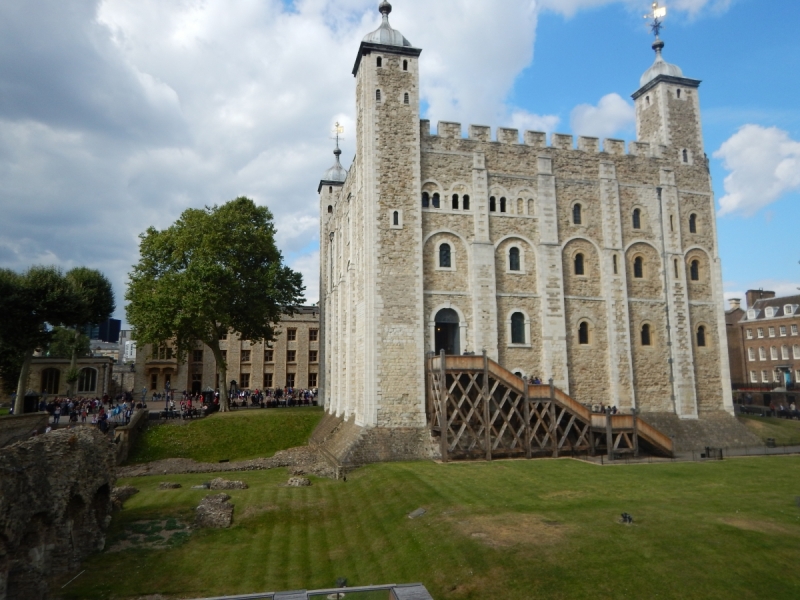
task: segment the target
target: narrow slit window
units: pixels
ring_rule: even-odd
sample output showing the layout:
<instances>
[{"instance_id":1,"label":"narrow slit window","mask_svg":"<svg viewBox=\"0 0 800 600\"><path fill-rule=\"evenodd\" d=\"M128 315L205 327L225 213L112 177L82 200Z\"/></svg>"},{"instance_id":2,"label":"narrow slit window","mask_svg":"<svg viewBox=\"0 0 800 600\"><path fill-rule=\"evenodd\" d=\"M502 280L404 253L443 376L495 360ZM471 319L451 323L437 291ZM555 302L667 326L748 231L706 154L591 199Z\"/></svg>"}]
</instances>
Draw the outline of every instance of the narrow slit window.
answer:
<instances>
[{"instance_id":1,"label":"narrow slit window","mask_svg":"<svg viewBox=\"0 0 800 600\"><path fill-rule=\"evenodd\" d=\"M682 158L684 163L688 163L688 151L687 149L683 149L682 152Z\"/></svg>"},{"instance_id":2,"label":"narrow slit window","mask_svg":"<svg viewBox=\"0 0 800 600\"><path fill-rule=\"evenodd\" d=\"M509 251L509 271L516 271L521 271L520 251L518 247L512 247Z\"/></svg>"},{"instance_id":3,"label":"narrow slit window","mask_svg":"<svg viewBox=\"0 0 800 600\"><path fill-rule=\"evenodd\" d=\"M581 204L575 204L573 207L573 224L578 225L582 225L582 208Z\"/></svg>"},{"instance_id":4,"label":"narrow slit window","mask_svg":"<svg viewBox=\"0 0 800 600\"><path fill-rule=\"evenodd\" d=\"M409 61L405 60L403 62L403 71L407 71L408 69L408 62Z\"/></svg>"},{"instance_id":5,"label":"narrow slit window","mask_svg":"<svg viewBox=\"0 0 800 600\"><path fill-rule=\"evenodd\" d=\"M641 229L641 210L637 208L633 212L633 230L637 230Z\"/></svg>"},{"instance_id":6,"label":"narrow slit window","mask_svg":"<svg viewBox=\"0 0 800 600\"><path fill-rule=\"evenodd\" d=\"M440 268L451 268L452 261L451 260L451 249L450 245L445 243L439 247L439 264Z\"/></svg>"},{"instance_id":7,"label":"narrow slit window","mask_svg":"<svg viewBox=\"0 0 800 600\"><path fill-rule=\"evenodd\" d=\"M505 197L501 197L500 200L500 212L505 214L507 206L507 202Z\"/></svg>"},{"instance_id":8,"label":"narrow slit window","mask_svg":"<svg viewBox=\"0 0 800 600\"><path fill-rule=\"evenodd\" d=\"M641 331L641 342L642 346L651 346L651 329L649 324L643 324Z\"/></svg>"},{"instance_id":9,"label":"narrow slit window","mask_svg":"<svg viewBox=\"0 0 800 600\"><path fill-rule=\"evenodd\" d=\"M408 92L404 93L404 104L409 105L410 103L410 97Z\"/></svg>"},{"instance_id":10,"label":"narrow slit window","mask_svg":"<svg viewBox=\"0 0 800 600\"><path fill-rule=\"evenodd\" d=\"M644 277L643 259L641 256L637 256L634 260L634 278L641 279Z\"/></svg>"},{"instance_id":11,"label":"narrow slit window","mask_svg":"<svg viewBox=\"0 0 800 600\"><path fill-rule=\"evenodd\" d=\"M689 220L689 225L690 233L695 234L697 233L697 215L695 214L691 214Z\"/></svg>"},{"instance_id":12,"label":"narrow slit window","mask_svg":"<svg viewBox=\"0 0 800 600\"><path fill-rule=\"evenodd\" d=\"M440 197L439 193L434 193L433 196L432 202L433 208L440 208Z\"/></svg>"},{"instance_id":13,"label":"narrow slit window","mask_svg":"<svg viewBox=\"0 0 800 600\"><path fill-rule=\"evenodd\" d=\"M588 323L584 321L580 323L578 332L579 342L580 345L589 345L589 327Z\"/></svg>"},{"instance_id":14,"label":"narrow slit window","mask_svg":"<svg viewBox=\"0 0 800 600\"><path fill-rule=\"evenodd\" d=\"M706 330L704 326L700 326L697 331L697 343L698 347L706 347Z\"/></svg>"},{"instance_id":15,"label":"narrow slit window","mask_svg":"<svg viewBox=\"0 0 800 600\"><path fill-rule=\"evenodd\" d=\"M511 318L511 340L512 344L526 344L525 331L525 318L524 314L520 312L515 312Z\"/></svg>"},{"instance_id":16,"label":"narrow slit window","mask_svg":"<svg viewBox=\"0 0 800 600\"><path fill-rule=\"evenodd\" d=\"M574 261L574 271L575 275L585 275L585 262L583 254L580 253L575 256Z\"/></svg>"},{"instance_id":17,"label":"narrow slit window","mask_svg":"<svg viewBox=\"0 0 800 600\"><path fill-rule=\"evenodd\" d=\"M694 259L691 263L690 267L691 281L699 281L700 277L699 276L699 261Z\"/></svg>"},{"instance_id":18,"label":"narrow slit window","mask_svg":"<svg viewBox=\"0 0 800 600\"><path fill-rule=\"evenodd\" d=\"M452 209L454 210L458 210L459 208L459 195L455 193L452 197Z\"/></svg>"},{"instance_id":19,"label":"narrow slit window","mask_svg":"<svg viewBox=\"0 0 800 600\"><path fill-rule=\"evenodd\" d=\"M496 198L492 196L489 200L489 211L492 212L496 212Z\"/></svg>"},{"instance_id":20,"label":"narrow slit window","mask_svg":"<svg viewBox=\"0 0 800 600\"><path fill-rule=\"evenodd\" d=\"M333 209L332 205L329 205L327 209L328 214L332 214L333 210Z\"/></svg>"},{"instance_id":21,"label":"narrow slit window","mask_svg":"<svg viewBox=\"0 0 800 600\"><path fill-rule=\"evenodd\" d=\"M613 255L612 260L613 258L613 269L614 275L618 275L618 262L617 255Z\"/></svg>"},{"instance_id":22,"label":"narrow slit window","mask_svg":"<svg viewBox=\"0 0 800 600\"><path fill-rule=\"evenodd\" d=\"M679 264L677 259L675 259L674 262L674 275L675 279L678 279L679 277Z\"/></svg>"},{"instance_id":23,"label":"narrow slit window","mask_svg":"<svg viewBox=\"0 0 800 600\"><path fill-rule=\"evenodd\" d=\"M674 219L673 215L670 215L670 232L674 232Z\"/></svg>"},{"instance_id":24,"label":"narrow slit window","mask_svg":"<svg viewBox=\"0 0 800 600\"><path fill-rule=\"evenodd\" d=\"M469 210L470 208L470 199L469 195L464 195L463 197L463 201L462 205L464 210Z\"/></svg>"},{"instance_id":25,"label":"narrow slit window","mask_svg":"<svg viewBox=\"0 0 800 600\"><path fill-rule=\"evenodd\" d=\"M377 66L378 68L382 68L382 57L377 57Z\"/></svg>"},{"instance_id":26,"label":"narrow slit window","mask_svg":"<svg viewBox=\"0 0 800 600\"><path fill-rule=\"evenodd\" d=\"M398 211L394 211L393 214L393 225L395 226L399 226L399 213Z\"/></svg>"},{"instance_id":27,"label":"narrow slit window","mask_svg":"<svg viewBox=\"0 0 800 600\"><path fill-rule=\"evenodd\" d=\"M681 97L681 89L677 89L677 98L680 99Z\"/></svg>"},{"instance_id":28,"label":"narrow slit window","mask_svg":"<svg viewBox=\"0 0 800 600\"><path fill-rule=\"evenodd\" d=\"M381 92L380 90L376 90L376 101L379 102L381 101Z\"/></svg>"},{"instance_id":29,"label":"narrow slit window","mask_svg":"<svg viewBox=\"0 0 800 600\"><path fill-rule=\"evenodd\" d=\"M422 207L427 209L430 205L430 197L428 193L429 192L423 192L422 195Z\"/></svg>"}]
</instances>

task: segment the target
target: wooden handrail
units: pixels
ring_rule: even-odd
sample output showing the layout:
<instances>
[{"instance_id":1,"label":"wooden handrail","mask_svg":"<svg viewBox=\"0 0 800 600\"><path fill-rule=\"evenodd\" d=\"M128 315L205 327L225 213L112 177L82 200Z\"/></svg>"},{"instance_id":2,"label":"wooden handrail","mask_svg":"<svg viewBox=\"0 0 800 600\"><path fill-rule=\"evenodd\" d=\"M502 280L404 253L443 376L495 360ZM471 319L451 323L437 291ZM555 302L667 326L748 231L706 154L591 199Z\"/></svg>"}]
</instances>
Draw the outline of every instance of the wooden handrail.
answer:
<instances>
[{"instance_id":1,"label":"wooden handrail","mask_svg":"<svg viewBox=\"0 0 800 600\"><path fill-rule=\"evenodd\" d=\"M670 453L674 452L672 439L645 421L640 418L637 421L638 434L650 442L663 448Z\"/></svg>"}]
</instances>

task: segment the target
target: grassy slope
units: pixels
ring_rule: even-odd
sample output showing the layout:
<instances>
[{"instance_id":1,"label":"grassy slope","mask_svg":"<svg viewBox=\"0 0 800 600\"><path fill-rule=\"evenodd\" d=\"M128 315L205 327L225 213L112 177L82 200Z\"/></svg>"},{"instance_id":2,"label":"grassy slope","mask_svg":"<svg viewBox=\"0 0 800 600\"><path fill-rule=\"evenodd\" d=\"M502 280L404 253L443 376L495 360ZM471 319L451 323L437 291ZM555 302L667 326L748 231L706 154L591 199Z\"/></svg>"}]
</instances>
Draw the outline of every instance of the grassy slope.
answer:
<instances>
[{"instance_id":1,"label":"grassy slope","mask_svg":"<svg viewBox=\"0 0 800 600\"><path fill-rule=\"evenodd\" d=\"M274 590L328 588L341 575L353 585L422 581L438 600L446 598L564 599L583 598L779 599L800 597L800 509L794 503L800 492L800 457L734 459L722 462L603 467L567 460L514 461L440 465L432 463L381 464L353 472L346 483L315 479L311 488L286 488L286 470L241 473L252 489L230 492L236 507L234 526L230 530L200 531L179 548L157 551L131 551L93 556L84 566L88 571L64 591L73 599L128 598L158 593L185 598ZM191 518L192 509L207 492L187 489L210 475L170 476L185 486L176 491L157 491L159 476L125 481L141 489L112 523L112 536L128 521L171 514ZM622 526L616 521L623 510L635 515L634 526ZM426 516L412 521L405 515L420 506L428 509Z\"/></svg>"},{"instance_id":2,"label":"grassy slope","mask_svg":"<svg viewBox=\"0 0 800 600\"><path fill-rule=\"evenodd\" d=\"M766 442L767 438L774 438L777 445L800 445L800 421L774 418L767 418L752 416L740 416L739 420L746 426L756 435Z\"/></svg>"},{"instance_id":3,"label":"grassy slope","mask_svg":"<svg viewBox=\"0 0 800 600\"><path fill-rule=\"evenodd\" d=\"M215 415L184 425L162 425L148 429L138 444L129 462L137 463L176 457L193 459L205 462L216 462L222 459L238 460L271 456L279 450L304 445L322 416L322 408L307 407L290 409L248 410Z\"/></svg>"}]
</instances>

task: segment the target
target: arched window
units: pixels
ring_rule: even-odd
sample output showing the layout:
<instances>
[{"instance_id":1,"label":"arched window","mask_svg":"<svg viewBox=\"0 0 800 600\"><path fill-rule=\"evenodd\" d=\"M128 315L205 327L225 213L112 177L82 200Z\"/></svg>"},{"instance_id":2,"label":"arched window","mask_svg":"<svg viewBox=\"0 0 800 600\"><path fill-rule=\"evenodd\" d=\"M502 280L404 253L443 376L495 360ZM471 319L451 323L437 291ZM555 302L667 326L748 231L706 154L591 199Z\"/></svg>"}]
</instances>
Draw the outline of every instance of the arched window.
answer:
<instances>
[{"instance_id":1,"label":"arched window","mask_svg":"<svg viewBox=\"0 0 800 600\"><path fill-rule=\"evenodd\" d=\"M459 206L459 198L458 194L454 194L452 197L452 209L454 210L458 210Z\"/></svg>"},{"instance_id":2,"label":"arched window","mask_svg":"<svg viewBox=\"0 0 800 600\"><path fill-rule=\"evenodd\" d=\"M575 255L574 262L574 271L575 275L585 275L585 266L584 255L581 253Z\"/></svg>"},{"instance_id":3,"label":"arched window","mask_svg":"<svg viewBox=\"0 0 800 600\"><path fill-rule=\"evenodd\" d=\"M644 277L643 272L644 271L643 266L643 259L641 256L637 256L634 260L634 278L640 279Z\"/></svg>"},{"instance_id":4,"label":"arched window","mask_svg":"<svg viewBox=\"0 0 800 600\"><path fill-rule=\"evenodd\" d=\"M404 93L404 104L409 105L410 103L410 97L408 92Z\"/></svg>"},{"instance_id":5,"label":"arched window","mask_svg":"<svg viewBox=\"0 0 800 600\"><path fill-rule=\"evenodd\" d=\"M649 324L643 324L641 331L641 342L642 346L651 346L651 330Z\"/></svg>"},{"instance_id":6,"label":"arched window","mask_svg":"<svg viewBox=\"0 0 800 600\"><path fill-rule=\"evenodd\" d=\"M682 152L682 158L684 163L688 163L688 151L687 149L683 149Z\"/></svg>"},{"instance_id":7,"label":"arched window","mask_svg":"<svg viewBox=\"0 0 800 600\"><path fill-rule=\"evenodd\" d=\"M464 210L469 210L470 208L470 199L469 195L464 195L463 197L463 201L462 205Z\"/></svg>"},{"instance_id":8,"label":"arched window","mask_svg":"<svg viewBox=\"0 0 800 600\"><path fill-rule=\"evenodd\" d=\"M511 344L526 344L525 331L525 318L524 314L520 312L515 312L511 318Z\"/></svg>"},{"instance_id":9,"label":"arched window","mask_svg":"<svg viewBox=\"0 0 800 600\"><path fill-rule=\"evenodd\" d=\"M581 204L575 204L573 207L573 224L578 225L582 224L582 209Z\"/></svg>"},{"instance_id":10,"label":"arched window","mask_svg":"<svg viewBox=\"0 0 800 600\"><path fill-rule=\"evenodd\" d=\"M381 101L381 92L380 90L376 90L376 101L379 102Z\"/></svg>"},{"instance_id":11,"label":"arched window","mask_svg":"<svg viewBox=\"0 0 800 600\"><path fill-rule=\"evenodd\" d=\"M691 214L689 220L689 227L690 233L694 233L693 234L697 233L697 215L695 214Z\"/></svg>"},{"instance_id":12,"label":"arched window","mask_svg":"<svg viewBox=\"0 0 800 600\"><path fill-rule=\"evenodd\" d=\"M41 386L40 390L42 393L57 394L59 393L60 378L60 371L55 368L47 368L42 371L41 378Z\"/></svg>"},{"instance_id":13,"label":"arched window","mask_svg":"<svg viewBox=\"0 0 800 600\"><path fill-rule=\"evenodd\" d=\"M697 331L697 347L706 347L706 331L705 326L700 326Z\"/></svg>"},{"instance_id":14,"label":"arched window","mask_svg":"<svg viewBox=\"0 0 800 600\"><path fill-rule=\"evenodd\" d=\"M408 62L409 61L405 60L403 62L403 70L406 71L408 70Z\"/></svg>"},{"instance_id":15,"label":"arched window","mask_svg":"<svg viewBox=\"0 0 800 600\"><path fill-rule=\"evenodd\" d=\"M398 211L394 211L393 214L393 225L395 226L399 226L399 213Z\"/></svg>"},{"instance_id":16,"label":"arched window","mask_svg":"<svg viewBox=\"0 0 800 600\"><path fill-rule=\"evenodd\" d=\"M332 193L332 186L329 186L329 193Z\"/></svg>"},{"instance_id":17,"label":"arched window","mask_svg":"<svg viewBox=\"0 0 800 600\"><path fill-rule=\"evenodd\" d=\"M333 210L333 209L332 205L329 205L327 209L328 214L332 214Z\"/></svg>"},{"instance_id":18,"label":"arched window","mask_svg":"<svg viewBox=\"0 0 800 600\"><path fill-rule=\"evenodd\" d=\"M618 263L617 254L613 255L613 269L614 275L618 275Z\"/></svg>"},{"instance_id":19,"label":"arched window","mask_svg":"<svg viewBox=\"0 0 800 600\"><path fill-rule=\"evenodd\" d=\"M633 212L633 229L637 230L641 229L641 213L640 209L636 208Z\"/></svg>"},{"instance_id":20,"label":"arched window","mask_svg":"<svg viewBox=\"0 0 800 600\"><path fill-rule=\"evenodd\" d=\"M439 268L451 268L451 248L449 244L445 243L440 245L439 250Z\"/></svg>"},{"instance_id":21,"label":"arched window","mask_svg":"<svg viewBox=\"0 0 800 600\"><path fill-rule=\"evenodd\" d=\"M86 367L82 369L79 374L78 385L78 392L95 392L97 383L97 372L95 369Z\"/></svg>"},{"instance_id":22,"label":"arched window","mask_svg":"<svg viewBox=\"0 0 800 600\"><path fill-rule=\"evenodd\" d=\"M382 67L382 57L377 57L377 67L380 68Z\"/></svg>"},{"instance_id":23,"label":"arched window","mask_svg":"<svg viewBox=\"0 0 800 600\"><path fill-rule=\"evenodd\" d=\"M516 247L512 247L509 251L509 271L521 271L520 260L520 250Z\"/></svg>"},{"instance_id":24,"label":"arched window","mask_svg":"<svg viewBox=\"0 0 800 600\"><path fill-rule=\"evenodd\" d=\"M500 201L500 212L505 214L506 210L506 198L501 196Z\"/></svg>"},{"instance_id":25,"label":"arched window","mask_svg":"<svg viewBox=\"0 0 800 600\"><path fill-rule=\"evenodd\" d=\"M589 345L589 326L588 322L584 321L579 324L578 336L580 345Z\"/></svg>"},{"instance_id":26,"label":"arched window","mask_svg":"<svg viewBox=\"0 0 800 600\"><path fill-rule=\"evenodd\" d=\"M440 208L440 196L438 193L434 193L433 196L432 200L432 204L433 208Z\"/></svg>"},{"instance_id":27,"label":"arched window","mask_svg":"<svg viewBox=\"0 0 800 600\"><path fill-rule=\"evenodd\" d=\"M677 89L677 98L680 99L681 97L681 89Z\"/></svg>"},{"instance_id":28,"label":"arched window","mask_svg":"<svg viewBox=\"0 0 800 600\"><path fill-rule=\"evenodd\" d=\"M489 200L489 211L492 212L496 212L496 199L493 195Z\"/></svg>"},{"instance_id":29,"label":"arched window","mask_svg":"<svg viewBox=\"0 0 800 600\"><path fill-rule=\"evenodd\" d=\"M423 192L422 195L422 207L427 209L430 205L430 197L428 193L429 192Z\"/></svg>"},{"instance_id":30,"label":"arched window","mask_svg":"<svg viewBox=\"0 0 800 600\"><path fill-rule=\"evenodd\" d=\"M699 260L692 260L690 267L690 276L692 281L699 281L700 277L699 276Z\"/></svg>"}]
</instances>

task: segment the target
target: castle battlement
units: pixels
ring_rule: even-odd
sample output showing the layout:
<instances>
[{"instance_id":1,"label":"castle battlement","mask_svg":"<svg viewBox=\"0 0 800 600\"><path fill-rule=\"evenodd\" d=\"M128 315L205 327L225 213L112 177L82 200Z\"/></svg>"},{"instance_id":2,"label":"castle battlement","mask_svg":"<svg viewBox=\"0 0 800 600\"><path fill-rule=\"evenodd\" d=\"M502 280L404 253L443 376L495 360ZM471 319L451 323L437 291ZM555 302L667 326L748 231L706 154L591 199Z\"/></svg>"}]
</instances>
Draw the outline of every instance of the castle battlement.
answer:
<instances>
[{"instance_id":1,"label":"castle battlement","mask_svg":"<svg viewBox=\"0 0 800 600\"><path fill-rule=\"evenodd\" d=\"M587 153L604 153L614 155L626 155L651 158L663 158L667 147L660 144L632 140L626 143L623 139L605 138L601 141L598 137L578 136L576 147L575 138L572 134L552 133L548 145L547 132L524 130L521 142L519 130L514 128L498 127L493 138L491 126L470 124L467 128L468 135L464 137L462 124L457 122L438 121L436 134L431 134L430 120L421 120L421 134L423 138L462 139L488 143L519 145L542 149L549 148Z\"/></svg>"}]
</instances>

